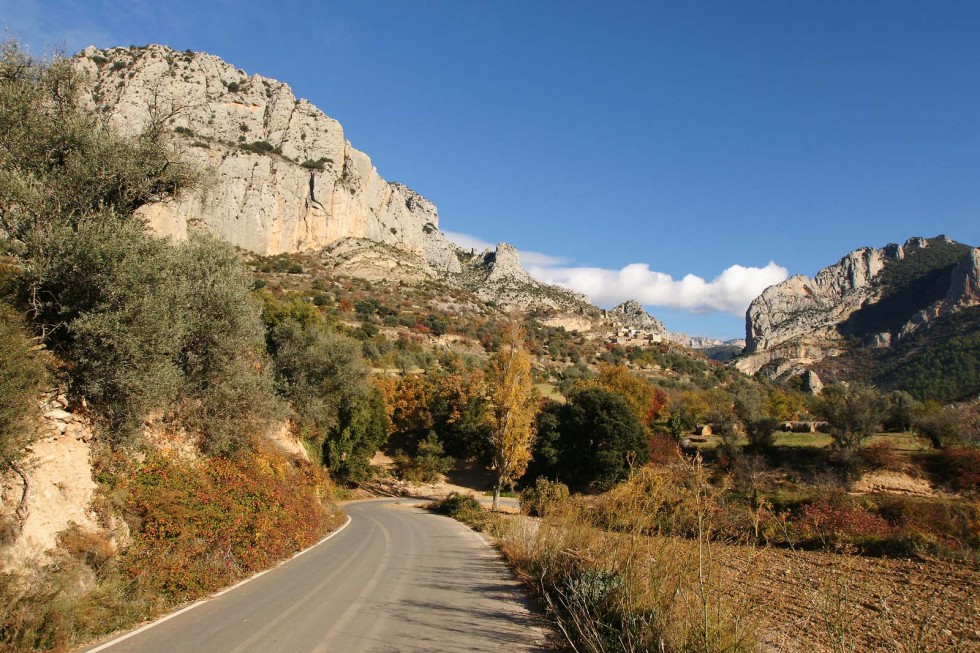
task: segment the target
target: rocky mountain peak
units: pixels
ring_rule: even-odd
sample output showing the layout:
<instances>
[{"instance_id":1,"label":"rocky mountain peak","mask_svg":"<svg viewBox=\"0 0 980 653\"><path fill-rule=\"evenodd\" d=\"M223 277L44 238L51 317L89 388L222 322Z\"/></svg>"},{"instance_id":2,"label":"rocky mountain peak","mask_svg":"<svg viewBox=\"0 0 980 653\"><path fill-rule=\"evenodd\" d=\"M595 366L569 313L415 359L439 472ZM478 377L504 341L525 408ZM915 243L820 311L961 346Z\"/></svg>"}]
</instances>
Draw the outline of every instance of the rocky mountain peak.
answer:
<instances>
[{"instance_id":1,"label":"rocky mountain peak","mask_svg":"<svg viewBox=\"0 0 980 653\"><path fill-rule=\"evenodd\" d=\"M828 356L838 355L849 342L857 341L871 347L888 347L916 329L941 316L977 304L978 251L942 235L929 239L913 236L902 245L890 244L880 249L860 248L846 255L836 263L820 270L813 279L798 275L767 289L751 303L746 314L746 356L736 363L743 372L754 373L767 366L777 375L793 370L799 371Z\"/></svg>"},{"instance_id":2,"label":"rocky mountain peak","mask_svg":"<svg viewBox=\"0 0 980 653\"><path fill-rule=\"evenodd\" d=\"M501 242L494 250L486 250L480 255L479 264L485 267L488 273L487 278L489 282L499 282L509 279L513 282L520 283L530 283L534 281L521 264L518 252L511 244Z\"/></svg>"},{"instance_id":3,"label":"rocky mountain peak","mask_svg":"<svg viewBox=\"0 0 980 653\"><path fill-rule=\"evenodd\" d=\"M368 156L347 142L341 125L307 101L296 97L287 84L257 74L249 75L217 57L204 53L178 52L157 44L139 48L86 49L73 60L86 82L85 99L90 108L103 117L109 127L124 135L137 133L157 121L179 142L188 160L211 172L207 191L173 202L154 204L141 209L144 218L160 233L182 238L191 224L201 224L235 245L262 255L317 250L346 238L364 238L390 245L422 257L431 251L440 265L452 265L440 240L438 213L434 204L402 184L388 182L379 175Z\"/></svg>"},{"instance_id":4,"label":"rocky mountain peak","mask_svg":"<svg viewBox=\"0 0 980 653\"><path fill-rule=\"evenodd\" d=\"M612 322L618 326L642 331L663 336L667 336L667 331L662 322L647 313L643 307L636 300L628 300L609 310L609 316Z\"/></svg>"}]
</instances>

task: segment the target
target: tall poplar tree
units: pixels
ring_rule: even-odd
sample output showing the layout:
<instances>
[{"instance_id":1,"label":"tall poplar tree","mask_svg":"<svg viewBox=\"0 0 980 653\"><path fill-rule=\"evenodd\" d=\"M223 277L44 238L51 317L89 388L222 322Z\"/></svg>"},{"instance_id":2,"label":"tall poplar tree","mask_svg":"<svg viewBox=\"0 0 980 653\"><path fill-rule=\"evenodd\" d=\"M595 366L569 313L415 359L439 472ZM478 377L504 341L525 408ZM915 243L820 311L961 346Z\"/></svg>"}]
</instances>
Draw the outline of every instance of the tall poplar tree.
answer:
<instances>
[{"instance_id":1,"label":"tall poplar tree","mask_svg":"<svg viewBox=\"0 0 980 653\"><path fill-rule=\"evenodd\" d=\"M535 432L535 419L538 408L538 397L533 385L530 356L524 347L525 333L519 324L512 322L505 328L500 350L493 356L488 365L487 380L491 404L490 417L490 442L497 479L494 491L493 510L498 509L501 490L505 484L510 484L524 473L531 458Z\"/></svg>"}]
</instances>

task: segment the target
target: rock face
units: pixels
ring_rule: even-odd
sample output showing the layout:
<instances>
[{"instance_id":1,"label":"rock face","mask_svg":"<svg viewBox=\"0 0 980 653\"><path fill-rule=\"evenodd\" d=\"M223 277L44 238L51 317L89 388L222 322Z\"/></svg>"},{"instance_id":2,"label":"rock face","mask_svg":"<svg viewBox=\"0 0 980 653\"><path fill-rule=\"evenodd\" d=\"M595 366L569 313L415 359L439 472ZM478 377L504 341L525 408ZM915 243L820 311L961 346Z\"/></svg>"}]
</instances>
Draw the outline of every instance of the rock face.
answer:
<instances>
[{"instance_id":1,"label":"rock face","mask_svg":"<svg viewBox=\"0 0 980 653\"><path fill-rule=\"evenodd\" d=\"M67 402L63 396L52 393L44 402L41 437L30 446L21 464L30 478L31 488L26 504L26 513L14 537L0 545L0 571L10 571L30 567L38 562L48 562L50 550L56 547L59 534L74 525L83 531L98 532L103 530L91 506L97 487L89 460L93 431L86 421L66 410ZM0 514L13 524L13 515L2 514L18 505L24 493L22 479L9 471L0 476Z\"/></svg>"},{"instance_id":2,"label":"rock face","mask_svg":"<svg viewBox=\"0 0 980 653\"><path fill-rule=\"evenodd\" d=\"M471 290L484 301L493 301L504 307L525 310L532 307L544 307L562 310L578 310L590 303L585 295L559 287L541 283L531 277L521 264L517 250L507 243L501 243L493 250L488 249L464 261L462 273L457 277L458 283Z\"/></svg>"},{"instance_id":3,"label":"rock face","mask_svg":"<svg viewBox=\"0 0 980 653\"><path fill-rule=\"evenodd\" d=\"M520 264L515 248L505 244L476 256L469 256L441 234L436 205L406 186L382 179L366 154L351 147L340 124L307 101L295 97L287 84L258 75L250 75L207 53L177 52L158 44L140 48L86 49L73 60L86 82L85 101L117 133L134 135L156 122L172 133L189 161L208 172L204 190L180 199L141 207L140 214L156 232L182 239L192 226L201 225L238 247L263 255L320 250L345 273L374 280L394 279L413 283L436 277L474 290L483 298L517 308L574 306L587 301L584 296L533 280Z\"/></svg>"},{"instance_id":4,"label":"rock face","mask_svg":"<svg viewBox=\"0 0 980 653\"><path fill-rule=\"evenodd\" d=\"M699 336L691 336L683 333L669 332L666 339L692 349L705 349L719 347L727 347L740 352L745 346L745 339L737 339L723 340L714 338Z\"/></svg>"},{"instance_id":5,"label":"rock face","mask_svg":"<svg viewBox=\"0 0 980 653\"><path fill-rule=\"evenodd\" d=\"M880 249L864 248L853 251L836 263L821 270L813 279L798 275L767 289L751 303L746 314L746 356L737 361L737 368L750 375L762 369L775 376L791 372L801 372L809 365L826 357L839 355L844 347L856 341L867 347L891 347L905 335L941 316L978 303L980 270L979 250L953 242L943 235L933 239L911 238L903 245L892 244Z\"/></svg>"},{"instance_id":6,"label":"rock face","mask_svg":"<svg viewBox=\"0 0 980 653\"><path fill-rule=\"evenodd\" d=\"M249 76L219 58L205 53L178 52L153 44L143 48L86 49L73 60L87 81L91 108L106 116L109 127L125 134L136 134L157 118L182 141L187 158L211 171L214 181L202 192L179 201L150 205L141 211L158 232L181 237L192 224L202 224L233 244L260 254L315 250L346 237L358 237L389 244L421 256L432 251L437 264L446 262L435 205L405 186L382 179L366 154L350 146L339 123L305 100L296 98L285 83L257 75Z\"/></svg>"},{"instance_id":7,"label":"rock face","mask_svg":"<svg viewBox=\"0 0 980 653\"><path fill-rule=\"evenodd\" d=\"M634 329L663 337L667 337L667 331L664 325L657 319L649 315L636 300L628 300L610 310L609 317L614 325L626 328Z\"/></svg>"}]
</instances>

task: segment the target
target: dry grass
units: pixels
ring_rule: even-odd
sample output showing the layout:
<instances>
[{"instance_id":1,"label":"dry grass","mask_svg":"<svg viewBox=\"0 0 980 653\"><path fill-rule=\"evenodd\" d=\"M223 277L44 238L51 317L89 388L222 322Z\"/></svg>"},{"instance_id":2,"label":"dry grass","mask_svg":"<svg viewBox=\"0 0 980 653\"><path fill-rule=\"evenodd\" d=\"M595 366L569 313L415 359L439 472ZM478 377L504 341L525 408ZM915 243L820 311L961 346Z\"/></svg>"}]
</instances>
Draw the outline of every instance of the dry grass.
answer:
<instances>
[{"instance_id":1,"label":"dry grass","mask_svg":"<svg viewBox=\"0 0 980 653\"><path fill-rule=\"evenodd\" d=\"M699 461L687 470L643 468L628 482L604 496L597 505L575 500L552 510L541 521L515 520L502 541L502 549L528 584L537 592L568 646L577 651L688 651L693 653L753 651L755 638L751 615L753 607L725 589L730 578L724 575L714 552L710 487ZM694 524L698 536L690 540L661 534L662 519L678 517L681 513ZM601 513L603 526L595 521Z\"/></svg>"},{"instance_id":2,"label":"dry grass","mask_svg":"<svg viewBox=\"0 0 980 653\"><path fill-rule=\"evenodd\" d=\"M904 652L908 653L980 651L980 570L975 566L935 560L882 559L838 553L766 548L748 551L743 546L717 545L716 555L729 581L726 585L756 607L753 613L761 650L785 653L819 653L845 651ZM742 587L738 582L750 570L753 583Z\"/></svg>"},{"instance_id":3,"label":"dry grass","mask_svg":"<svg viewBox=\"0 0 980 653\"><path fill-rule=\"evenodd\" d=\"M760 546L723 537L725 487L710 484L698 461L686 466L637 469L630 481L599 497L577 497L549 510L544 518L515 517L493 527L504 551L528 586L539 596L566 647L581 652L622 651L840 653L847 651L892 651L912 653L980 651L980 566L921 557L915 560L858 556L851 552L801 551L786 547Z\"/></svg>"}]
</instances>

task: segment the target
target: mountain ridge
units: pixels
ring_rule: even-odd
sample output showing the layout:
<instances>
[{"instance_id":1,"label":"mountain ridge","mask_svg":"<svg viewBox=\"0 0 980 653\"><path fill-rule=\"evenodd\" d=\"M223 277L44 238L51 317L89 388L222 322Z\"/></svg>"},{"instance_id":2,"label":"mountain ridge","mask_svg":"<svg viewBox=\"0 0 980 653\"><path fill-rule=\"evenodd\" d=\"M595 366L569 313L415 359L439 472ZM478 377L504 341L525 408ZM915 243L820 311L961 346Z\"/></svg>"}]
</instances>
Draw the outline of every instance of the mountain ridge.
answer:
<instances>
[{"instance_id":1,"label":"mountain ridge","mask_svg":"<svg viewBox=\"0 0 980 653\"><path fill-rule=\"evenodd\" d=\"M901 244L890 244L878 249L865 247L850 252L835 263L823 268L812 278L798 275L768 288L753 301L746 312L746 352L734 364L747 375L761 372L773 378L799 374L828 359L846 360L861 349L891 351L905 339L947 317L980 304L980 249L954 241L943 234L930 239L914 237Z\"/></svg>"},{"instance_id":2,"label":"mountain ridge","mask_svg":"<svg viewBox=\"0 0 980 653\"><path fill-rule=\"evenodd\" d=\"M434 203L407 186L383 179L367 155L352 146L339 123L306 100L295 97L287 84L258 74L249 75L214 55L188 51L178 52L159 44L135 48L84 49L72 61L87 83L87 107L101 116L106 126L122 134L135 135L153 123L172 131L189 161L210 172L213 180L205 192L141 207L138 213L156 233L181 239L195 226L203 226L235 245L261 256L340 248L347 263L356 258L363 265L350 265L347 273L382 274L416 281L435 277L476 292L482 299L521 309L534 305L573 309L588 301L584 295L536 281L522 268L514 248L504 243L479 255L469 254L447 239L439 229L439 213ZM392 261L381 261L374 243L401 251Z\"/></svg>"}]
</instances>

